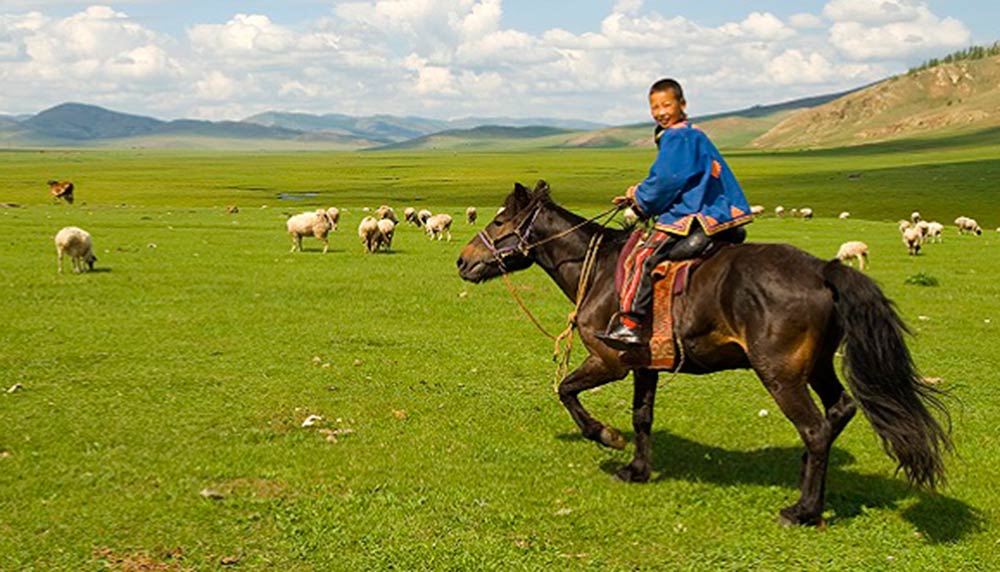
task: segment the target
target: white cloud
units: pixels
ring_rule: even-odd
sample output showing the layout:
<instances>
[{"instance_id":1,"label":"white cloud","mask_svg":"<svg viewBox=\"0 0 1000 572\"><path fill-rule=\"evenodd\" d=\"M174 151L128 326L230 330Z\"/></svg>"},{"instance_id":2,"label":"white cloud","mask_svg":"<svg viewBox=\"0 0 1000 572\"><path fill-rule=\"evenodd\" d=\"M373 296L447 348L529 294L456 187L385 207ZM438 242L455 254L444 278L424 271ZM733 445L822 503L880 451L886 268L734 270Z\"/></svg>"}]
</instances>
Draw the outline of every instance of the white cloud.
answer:
<instances>
[{"instance_id":1,"label":"white cloud","mask_svg":"<svg viewBox=\"0 0 1000 572\"><path fill-rule=\"evenodd\" d=\"M810 29L821 28L824 24L823 20L819 16L809 13L797 13L789 16L789 24L793 27L799 29Z\"/></svg>"},{"instance_id":2,"label":"white cloud","mask_svg":"<svg viewBox=\"0 0 1000 572\"><path fill-rule=\"evenodd\" d=\"M829 42L847 57L856 60L885 59L902 59L936 54L967 46L972 38L969 30L960 22L952 18L940 18L934 14L923 4L908 3L900 0L884 0L878 9L869 5L878 3L858 0L833 0L823 12L836 21L830 29Z\"/></svg>"}]
</instances>

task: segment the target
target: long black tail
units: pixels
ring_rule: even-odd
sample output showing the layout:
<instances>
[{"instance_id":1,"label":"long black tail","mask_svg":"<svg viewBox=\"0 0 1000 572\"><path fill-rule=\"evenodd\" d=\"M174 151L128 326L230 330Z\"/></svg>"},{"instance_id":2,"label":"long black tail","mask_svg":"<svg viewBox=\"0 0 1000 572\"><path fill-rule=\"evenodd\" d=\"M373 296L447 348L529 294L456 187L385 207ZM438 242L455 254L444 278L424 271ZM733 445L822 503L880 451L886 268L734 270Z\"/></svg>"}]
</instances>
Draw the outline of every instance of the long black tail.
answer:
<instances>
[{"instance_id":1,"label":"long black tail","mask_svg":"<svg viewBox=\"0 0 1000 572\"><path fill-rule=\"evenodd\" d=\"M927 407L935 409L948 420L948 413L940 399L941 391L925 384L917 372L904 339L909 331L888 299L874 281L863 274L834 260L823 268L824 279L834 294L836 313L845 336L845 368L849 387L878 435L887 454L895 460L910 482L932 488L945 481L942 450L951 451L952 445L948 434Z\"/></svg>"}]
</instances>

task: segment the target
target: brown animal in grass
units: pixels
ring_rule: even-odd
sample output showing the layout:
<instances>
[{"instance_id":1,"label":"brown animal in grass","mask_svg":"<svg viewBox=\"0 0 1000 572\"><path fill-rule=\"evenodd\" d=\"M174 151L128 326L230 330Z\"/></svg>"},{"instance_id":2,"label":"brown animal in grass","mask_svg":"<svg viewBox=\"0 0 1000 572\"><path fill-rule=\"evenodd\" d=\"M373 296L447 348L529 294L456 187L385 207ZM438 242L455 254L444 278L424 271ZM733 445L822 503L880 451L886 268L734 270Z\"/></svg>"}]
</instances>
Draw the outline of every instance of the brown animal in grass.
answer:
<instances>
[{"instance_id":1,"label":"brown animal in grass","mask_svg":"<svg viewBox=\"0 0 1000 572\"><path fill-rule=\"evenodd\" d=\"M72 204L74 201L74 184L69 181L60 182L55 180L49 180L47 184L50 186L50 195L56 200L60 199L65 200L68 204Z\"/></svg>"}]
</instances>

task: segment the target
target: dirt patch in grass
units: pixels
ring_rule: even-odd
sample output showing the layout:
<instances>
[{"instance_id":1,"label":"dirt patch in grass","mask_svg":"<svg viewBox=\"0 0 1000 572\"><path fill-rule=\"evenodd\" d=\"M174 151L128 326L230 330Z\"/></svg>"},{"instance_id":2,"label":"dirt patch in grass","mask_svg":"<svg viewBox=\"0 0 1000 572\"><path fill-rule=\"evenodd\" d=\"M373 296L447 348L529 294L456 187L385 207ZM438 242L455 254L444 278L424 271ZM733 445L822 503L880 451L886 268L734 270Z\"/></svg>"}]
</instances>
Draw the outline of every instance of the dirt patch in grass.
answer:
<instances>
[{"instance_id":1,"label":"dirt patch in grass","mask_svg":"<svg viewBox=\"0 0 1000 572\"><path fill-rule=\"evenodd\" d=\"M120 554L109 548L102 548L95 550L94 555L97 559L106 561L111 572L180 572L193 571L193 568L186 567L179 561L183 559L183 550L179 547L164 553L162 557L156 557L144 552L126 553Z\"/></svg>"},{"instance_id":2,"label":"dirt patch in grass","mask_svg":"<svg viewBox=\"0 0 1000 572\"><path fill-rule=\"evenodd\" d=\"M227 497L247 497L267 499L288 497L289 486L283 481L261 478L244 477L230 480L219 484L211 488L219 491Z\"/></svg>"}]
</instances>

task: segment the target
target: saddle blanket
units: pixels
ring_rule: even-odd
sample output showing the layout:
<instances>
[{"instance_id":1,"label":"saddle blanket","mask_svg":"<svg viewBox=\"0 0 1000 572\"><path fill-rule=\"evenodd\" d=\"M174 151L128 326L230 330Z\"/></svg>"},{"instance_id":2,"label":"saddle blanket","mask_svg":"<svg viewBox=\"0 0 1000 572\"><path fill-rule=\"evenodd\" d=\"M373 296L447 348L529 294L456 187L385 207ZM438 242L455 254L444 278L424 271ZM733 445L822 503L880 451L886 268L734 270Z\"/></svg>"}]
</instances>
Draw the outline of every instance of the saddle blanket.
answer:
<instances>
[{"instance_id":1,"label":"saddle blanket","mask_svg":"<svg viewBox=\"0 0 1000 572\"><path fill-rule=\"evenodd\" d=\"M673 300L676 295L683 293L694 266L702 261L701 259L677 261L664 261L652 271L654 294L651 323L644 328L651 334L648 351L631 352L622 360L632 366L660 370L673 370L676 366L676 357L677 351L672 313ZM616 287L620 291L622 285L628 278L628 269L632 268L631 260L640 241L638 231L627 243L620 256L616 276Z\"/></svg>"}]
</instances>

